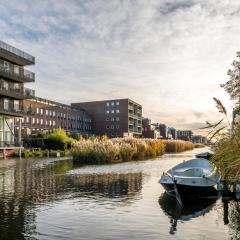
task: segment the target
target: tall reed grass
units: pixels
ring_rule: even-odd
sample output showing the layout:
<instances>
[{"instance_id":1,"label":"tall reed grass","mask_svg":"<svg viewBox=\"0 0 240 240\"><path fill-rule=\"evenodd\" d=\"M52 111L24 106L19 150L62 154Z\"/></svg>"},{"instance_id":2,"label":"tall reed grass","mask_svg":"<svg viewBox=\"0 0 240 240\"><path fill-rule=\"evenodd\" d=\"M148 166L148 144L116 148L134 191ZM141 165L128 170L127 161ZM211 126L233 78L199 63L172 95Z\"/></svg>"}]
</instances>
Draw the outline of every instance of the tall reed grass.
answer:
<instances>
[{"instance_id":1,"label":"tall reed grass","mask_svg":"<svg viewBox=\"0 0 240 240\"><path fill-rule=\"evenodd\" d=\"M220 171L221 173L221 177L223 180L236 181L240 181L240 128L239 128L235 130L234 134L225 134L225 137L222 137L216 144L214 148L215 151L213 156L212 159L211 159Z\"/></svg>"},{"instance_id":2,"label":"tall reed grass","mask_svg":"<svg viewBox=\"0 0 240 240\"><path fill-rule=\"evenodd\" d=\"M166 141L151 139L122 138L109 139L105 137L101 138L82 139L75 144L72 151L73 160L79 162L83 164L102 164L120 162L136 160L141 160L151 158L165 154L165 150L168 152L180 152L193 149L193 144L189 142L181 141Z\"/></svg>"},{"instance_id":3,"label":"tall reed grass","mask_svg":"<svg viewBox=\"0 0 240 240\"><path fill-rule=\"evenodd\" d=\"M194 148L194 144L192 142L180 140L165 140L163 141L165 145L165 151L169 153L176 153L185 151L190 150L192 150Z\"/></svg>"}]
</instances>

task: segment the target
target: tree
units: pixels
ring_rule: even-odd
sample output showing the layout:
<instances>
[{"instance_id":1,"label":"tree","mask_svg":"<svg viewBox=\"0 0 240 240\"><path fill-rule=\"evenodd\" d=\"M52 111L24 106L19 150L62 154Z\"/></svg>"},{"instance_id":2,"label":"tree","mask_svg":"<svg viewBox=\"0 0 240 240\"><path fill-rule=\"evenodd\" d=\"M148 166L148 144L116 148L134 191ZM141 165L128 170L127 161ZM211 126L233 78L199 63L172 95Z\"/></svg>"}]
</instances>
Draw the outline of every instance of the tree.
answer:
<instances>
[{"instance_id":1,"label":"tree","mask_svg":"<svg viewBox=\"0 0 240 240\"><path fill-rule=\"evenodd\" d=\"M223 87L230 96L232 100L237 100L239 103L240 97L240 52L237 52L237 60L234 60L232 64L233 68L228 70L228 75L230 78L230 80L225 83L220 86Z\"/></svg>"}]
</instances>

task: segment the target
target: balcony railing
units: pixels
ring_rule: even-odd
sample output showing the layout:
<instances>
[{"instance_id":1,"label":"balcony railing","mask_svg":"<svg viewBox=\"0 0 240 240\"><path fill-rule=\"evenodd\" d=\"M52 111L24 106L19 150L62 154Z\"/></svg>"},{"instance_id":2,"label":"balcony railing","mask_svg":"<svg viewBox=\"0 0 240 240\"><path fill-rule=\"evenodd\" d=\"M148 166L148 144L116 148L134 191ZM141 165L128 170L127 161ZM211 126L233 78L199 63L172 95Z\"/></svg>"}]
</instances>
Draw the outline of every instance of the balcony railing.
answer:
<instances>
[{"instance_id":1,"label":"balcony railing","mask_svg":"<svg viewBox=\"0 0 240 240\"><path fill-rule=\"evenodd\" d=\"M0 81L0 94L6 96L12 97L18 99L27 99L34 98L35 96L35 91L31 89L27 88L19 89L8 87L7 89Z\"/></svg>"},{"instance_id":2,"label":"balcony railing","mask_svg":"<svg viewBox=\"0 0 240 240\"><path fill-rule=\"evenodd\" d=\"M35 81L35 73L32 72L28 70L24 69L24 70L23 74L18 74L16 73L12 70L8 68L1 65L0 66L0 76L1 74L5 77L18 81L22 81L25 82L23 81L30 82Z\"/></svg>"},{"instance_id":3,"label":"balcony railing","mask_svg":"<svg viewBox=\"0 0 240 240\"><path fill-rule=\"evenodd\" d=\"M35 58L29 54L14 47L1 41L0 42L0 48L12 53L13 54L14 54L29 61L34 63L35 62Z\"/></svg>"},{"instance_id":4,"label":"balcony railing","mask_svg":"<svg viewBox=\"0 0 240 240\"><path fill-rule=\"evenodd\" d=\"M23 106L22 104L6 103L0 102L0 112L4 112L5 114L14 115L19 115L34 114L34 110L30 107Z\"/></svg>"}]
</instances>

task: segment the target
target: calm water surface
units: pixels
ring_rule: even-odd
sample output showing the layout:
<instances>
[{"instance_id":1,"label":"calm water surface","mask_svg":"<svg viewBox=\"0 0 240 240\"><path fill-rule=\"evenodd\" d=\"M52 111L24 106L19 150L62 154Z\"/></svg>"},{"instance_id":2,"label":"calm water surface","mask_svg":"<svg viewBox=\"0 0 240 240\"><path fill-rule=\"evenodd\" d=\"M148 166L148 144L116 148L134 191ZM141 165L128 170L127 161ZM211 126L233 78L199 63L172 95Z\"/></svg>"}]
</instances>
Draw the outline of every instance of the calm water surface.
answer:
<instances>
[{"instance_id":1,"label":"calm water surface","mask_svg":"<svg viewBox=\"0 0 240 240\"><path fill-rule=\"evenodd\" d=\"M233 202L224 202L212 199L191 203L181 211L177 209L175 203L164 194L164 190L158 182L162 173L182 160L191 158L198 152L203 150L196 150L180 154L166 155L155 160L133 162L111 165L82 167L73 163L69 160L56 161L50 160L0 160L0 239L42 239L46 240L73 239L145 239L240 239L240 204Z\"/></svg>"}]
</instances>

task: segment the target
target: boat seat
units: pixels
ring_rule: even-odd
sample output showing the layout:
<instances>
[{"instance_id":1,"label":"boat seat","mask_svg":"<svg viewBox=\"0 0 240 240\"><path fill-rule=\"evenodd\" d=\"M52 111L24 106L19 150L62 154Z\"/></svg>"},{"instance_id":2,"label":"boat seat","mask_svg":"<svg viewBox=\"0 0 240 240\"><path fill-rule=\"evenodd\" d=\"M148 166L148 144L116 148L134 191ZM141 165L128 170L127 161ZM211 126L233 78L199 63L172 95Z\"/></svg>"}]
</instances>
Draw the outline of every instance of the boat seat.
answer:
<instances>
[{"instance_id":1,"label":"boat seat","mask_svg":"<svg viewBox=\"0 0 240 240\"><path fill-rule=\"evenodd\" d=\"M179 176L194 177L203 177L201 176L205 175L203 169L201 168L196 167L192 167L190 168L186 168L178 169L174 170L174 175Z\"/></svg>"}]
</instances>

